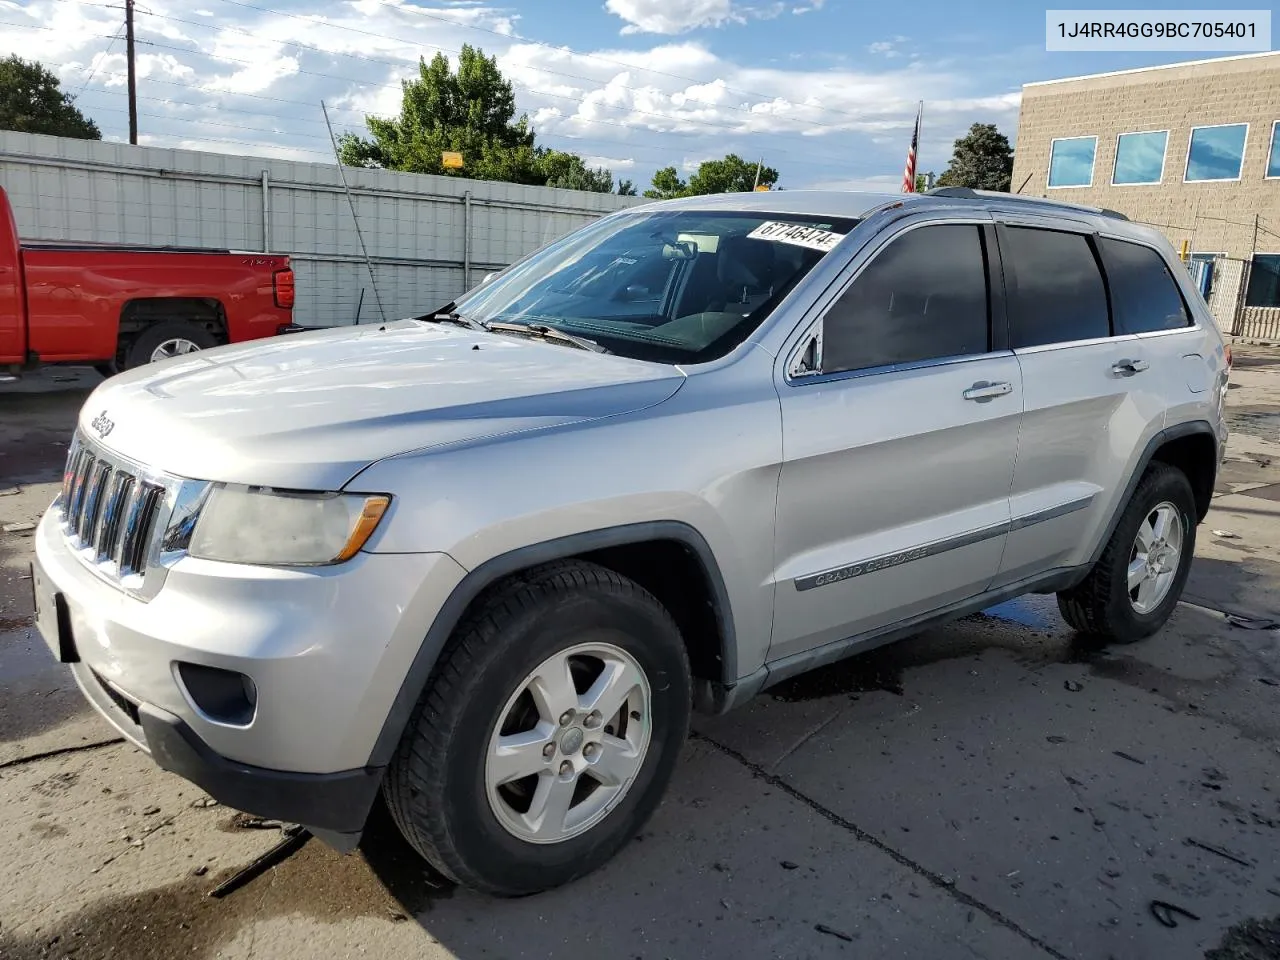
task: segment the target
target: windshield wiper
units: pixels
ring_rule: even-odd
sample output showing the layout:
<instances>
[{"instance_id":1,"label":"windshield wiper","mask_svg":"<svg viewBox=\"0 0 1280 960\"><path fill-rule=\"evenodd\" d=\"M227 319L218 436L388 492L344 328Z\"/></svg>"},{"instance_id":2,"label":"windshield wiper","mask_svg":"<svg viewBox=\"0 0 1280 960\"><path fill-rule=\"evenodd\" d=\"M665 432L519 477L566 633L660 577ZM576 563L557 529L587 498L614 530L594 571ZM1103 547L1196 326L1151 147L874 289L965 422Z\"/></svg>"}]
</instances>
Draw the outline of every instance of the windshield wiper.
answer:
<instances>
[{"instance_id":1,"label":"windshield wiper","mask_svg":"<svg viewBox=\"0 0 1280 960\"><path fill-rule=\"evenodd\" d=\"M455 311L450 311L423 316L418 319L428 322L449 323L470 329L481 330L490 330L489 326L484 322L461 314Z\"/></svg>"},{"instance_id":2,"label":"windshield wiper","mask_svg":"<svg viewBox=\"0 0 1280 960\"><path fill-rule=\"evenodd\" d=\"M537 323L522 323L491 321L484 327L491 332L507 332L536 335L545 339L566 343L575 347L597 353L609 353L607 349L595 341L568 333L545 324Z\"/></svg>"}]
</instances>

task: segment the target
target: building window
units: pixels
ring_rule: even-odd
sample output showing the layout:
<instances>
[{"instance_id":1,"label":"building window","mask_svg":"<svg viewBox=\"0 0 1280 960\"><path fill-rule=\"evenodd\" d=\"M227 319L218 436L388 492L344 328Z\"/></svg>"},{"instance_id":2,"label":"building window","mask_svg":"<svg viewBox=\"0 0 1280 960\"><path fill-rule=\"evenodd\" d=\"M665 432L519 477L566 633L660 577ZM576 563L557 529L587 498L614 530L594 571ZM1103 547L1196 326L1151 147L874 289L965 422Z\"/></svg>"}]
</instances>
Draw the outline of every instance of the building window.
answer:
<instances>
[{"instance_id":1,"label":"building window","mask_svg":"<svg viewBox=\"0 0 1280 960\"><path fill-rule=\"evenodd\" d=\"M1245 305L1251 307L1280 307L1280 254L1254 254L1245 301Z\"/></svg>"},{"instance_id":2,"label":"building window","mask_svg":"<svg viewBox=\"0 0 1280 960\"><path fill-rule=\"evenodd\" d=\"M1159 184L1162 179L1168 135L1167 131L1120 134L1118 138L1112 184L1117 185Z\"/></svg>"},{"instance_id":3,"label":"building window","mask_svg":"<svg viewBox=\"0 0 1280 960\"><path fill-rule=\"evenodd\" d=\"M1185 181L1239 180L1247 135L1248 123L1193 128L1190 137Z\"/></svg>"},{"instance_id":4,"label":"building window","mask_svg":"<svg viewBox=\"0 0 1280 960\"><path fill-rule=\"evenodd\" d=\"M1280 120L1273 124L1269 156L1266 177L1271 178L1280 178Z\"/></svg>"},{"instance_id":5,"label":"building window","mask_svg":"<svg viewBox=\"0 0 1280 960\"><path fill-rule=\"evenodd\" d=\"M1048 184L1050 188L1091 186L1097 137L1079 137L1066 139L1056 139L1052 141Z\"/></svg>"}]
</instances>

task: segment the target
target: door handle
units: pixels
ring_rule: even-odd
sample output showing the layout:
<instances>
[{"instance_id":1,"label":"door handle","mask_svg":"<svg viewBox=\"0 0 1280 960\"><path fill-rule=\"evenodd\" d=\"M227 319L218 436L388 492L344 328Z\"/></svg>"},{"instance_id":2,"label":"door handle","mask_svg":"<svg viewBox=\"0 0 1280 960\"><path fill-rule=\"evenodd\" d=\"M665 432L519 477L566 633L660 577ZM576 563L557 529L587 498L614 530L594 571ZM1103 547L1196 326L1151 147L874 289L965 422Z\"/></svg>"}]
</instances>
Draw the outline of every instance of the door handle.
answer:
<instances>
[{"instance_id":1,"label":"door handle","mask_svg":"<svg viewBox=\"0 0 1280 960\"><path fill-rule=\"evenodd\" d=\"M1148 369L1149 365L1147 361L1138 359L1134 360L1127 359L1123 359L1114 363L1111 369L1113 373L1119 376L1125 377L1134 375Z\"/></svg>"},{"instance_id":2,"label":"door handle","mask_svg":"<svg viewBox=\"0 0 1280 960\"><path fill-rule=\"evenodd\" d=\"M978 381L969 388L963 391L962 395L964 399L983 403L988 402L996 397L1008 395L1012 392L1012 385L1007 382L998 382Z\"/></svg>"}]
</instances>

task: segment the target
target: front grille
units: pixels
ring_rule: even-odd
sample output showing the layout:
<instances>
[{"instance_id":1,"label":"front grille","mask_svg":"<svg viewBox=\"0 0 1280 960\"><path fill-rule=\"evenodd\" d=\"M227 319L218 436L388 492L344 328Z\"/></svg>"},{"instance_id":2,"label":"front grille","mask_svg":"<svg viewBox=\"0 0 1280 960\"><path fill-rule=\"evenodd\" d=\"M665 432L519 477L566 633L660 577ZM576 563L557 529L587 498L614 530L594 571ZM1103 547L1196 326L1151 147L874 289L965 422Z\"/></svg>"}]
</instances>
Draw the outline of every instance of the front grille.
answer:
<instances>
[{"instance_id":1,"label":"front grille","mask_svg":"<svg viewBox=\"0 0 1280 960\"><path fill-rule=\"evenodd\" d=\"M165 503L167 489L165 481L147 474L145 470L93 445L81 435L77 435L69 451L60 500L63 532L72 548L102 576L118 582L134 577L145 577L158 531L158 517Z\"/></svg>"}]
</instances>

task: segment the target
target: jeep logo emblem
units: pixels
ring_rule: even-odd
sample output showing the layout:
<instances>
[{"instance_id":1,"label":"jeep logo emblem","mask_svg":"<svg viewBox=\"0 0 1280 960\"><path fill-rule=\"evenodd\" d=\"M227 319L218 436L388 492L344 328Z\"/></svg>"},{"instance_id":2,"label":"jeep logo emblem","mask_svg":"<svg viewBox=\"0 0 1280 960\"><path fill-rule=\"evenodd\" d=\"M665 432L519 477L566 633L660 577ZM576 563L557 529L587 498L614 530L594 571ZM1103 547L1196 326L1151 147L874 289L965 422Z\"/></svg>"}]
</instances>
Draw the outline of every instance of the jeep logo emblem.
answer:
<instances>
[{"instance_id":1,"label":"jeep logo emblem","mask_svg":"<svg viewBox=\"0 0 1280 960\"><path fill-rule=\"evenodd\" d=\"M114 422L108 418L104 409L96 418L91 421L90 426L104 439L110 434L114 427Z\"/></svg>"}]
</instances>

